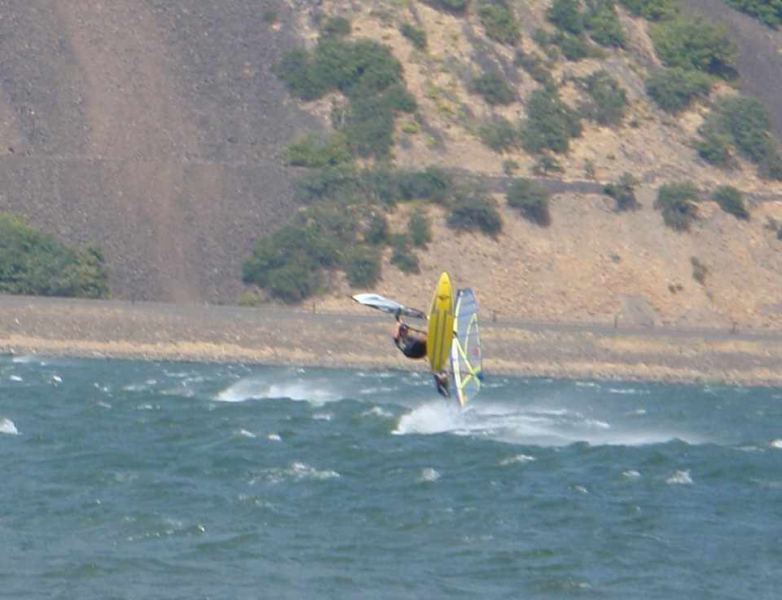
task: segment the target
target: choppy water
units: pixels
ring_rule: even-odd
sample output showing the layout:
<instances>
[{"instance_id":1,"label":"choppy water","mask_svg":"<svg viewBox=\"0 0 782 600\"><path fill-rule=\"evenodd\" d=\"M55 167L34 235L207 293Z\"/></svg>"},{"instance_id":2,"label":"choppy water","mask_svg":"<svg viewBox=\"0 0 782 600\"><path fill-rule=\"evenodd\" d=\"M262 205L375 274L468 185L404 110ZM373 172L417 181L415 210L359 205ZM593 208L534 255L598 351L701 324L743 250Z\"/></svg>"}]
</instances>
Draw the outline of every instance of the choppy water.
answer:
<instances>
[{"instance_id":1,"label":"choppy water","mask_svg":"<svg viewBox=\"0 0 782 600\"><path fill-rule=\"evenodd\" d=\"M782 390L492 378L481 399L463 413L436 397L428 377L405 373L283 369L239 366L0 357L0 597L7 598L644 598L779 598L782 588Z\"/></svg>"}]
</instances>

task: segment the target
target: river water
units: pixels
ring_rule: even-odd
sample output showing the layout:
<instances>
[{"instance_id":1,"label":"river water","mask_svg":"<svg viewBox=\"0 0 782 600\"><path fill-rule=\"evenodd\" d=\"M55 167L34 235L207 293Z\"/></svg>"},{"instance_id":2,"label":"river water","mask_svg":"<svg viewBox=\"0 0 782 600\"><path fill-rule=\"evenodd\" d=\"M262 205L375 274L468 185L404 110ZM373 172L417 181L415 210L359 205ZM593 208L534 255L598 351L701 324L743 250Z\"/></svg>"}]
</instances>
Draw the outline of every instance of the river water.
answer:
<instances>
[{"instance_id":1,"label":"river water","mask_svg":"<svg viewBox=\"0 0 782 600\"><path fill-rule=\"evenodd\" d=\"M4 357L0 359L0 592L2 598L460 598L778 598L782 585L782 390L489 377L483 394L463 412L436 396L429 378L415 373L282 368L234 365Z\"/></svg>"}]
</instances>

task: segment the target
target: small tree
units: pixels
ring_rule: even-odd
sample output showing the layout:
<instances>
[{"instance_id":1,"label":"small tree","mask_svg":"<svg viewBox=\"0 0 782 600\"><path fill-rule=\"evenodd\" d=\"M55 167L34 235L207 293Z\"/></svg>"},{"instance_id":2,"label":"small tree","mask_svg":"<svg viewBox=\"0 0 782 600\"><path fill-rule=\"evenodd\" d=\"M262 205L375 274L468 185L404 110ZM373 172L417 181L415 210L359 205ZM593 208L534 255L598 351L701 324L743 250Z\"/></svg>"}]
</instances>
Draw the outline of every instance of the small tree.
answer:
<instances>
[{"instance_id":1,"label":"small tree","mask_svg":"<svg viewBox=\"0 0 782 600\"><path fill-rule=\"evenodd\" d=\"M549 202L550 192L545 188L534 181L522 178L513 180L506 195L508 205L519 210L523 217L541 226L548 226L551 222L549 207Z\"/></svg>"},{"instance_id":2,"label":"small tree","mask_svg":"<svg viewBox=\"0 0 782 600\"><path fill-rule=\"evenodd\" d=\"M608 72L602 70L596 72L584 79L583 83L590 98L588 102L582 105L581 109L584 116L595 121L602 126L619 125L623 119L627 103L626 92Z\"/></svg>"},{"instance_id":3,"label":"small tree","mask_svg":"<svg viewBox=\"0 0 782 600\"><path fill-rule=\"evenodd\" d=\"M623 47L625 43L625 36L616 12L613 0L596 0L589 4L585 19L585 24L590 36L594 41L602 46L609 47Z\"/></svg>"},{"instance_id":4,"label":"small tree","mask_svg":"<svg viewBox=\"0 0 782 600\"><path fill-rule=\"evenodd\" d=\"M692 276L695 281L702 285L705 285L706 276L708 275L708 268L695 256L691 257L692 272Z\"/></svg>"},{"instance_id":5,"label":"small tree","mask_svg":"<svg viewBox=\"0 0 782 600\"><path fill-rule=\"evenodd\" d=\"M517 146L518 140L518 133L516 129L508 120L503 117L496 117L483 122L478 129L478 133L481 140L486 146L497 152L505 152Z\"/></svg>"},{"instance_id":6,"label":"small tree","mask_svg":"<svg viewBox=\"0 0 782 600\"><path fill-rule=\"evenodd\" d=\"M714 81L712 77L702 72L675 67L668 69L661 69L652 74L646 81L646 91L655 103L665 111L675 114L689 107L694 99L707 97L712 87Z\"/></svg>"},{"instance_id":7,"label":"small tree","mask_svg":"<svg viewBox=\"0 0 782 600\"><path fill-rule=\"evenodd\" d=\"M450 213L447 220L448 225L453 229L470 231L479 230L490 236L495 236L502 230L502 221L495 202L476 190L459 190L450 205Z\"/></svg>"},{"instance_id":8,"label":"small tree","mask_svg":"<svg viewBox=\"0 0 782 600\"><path fill-rule=\"evenodd\" d=\"M429 219L427 215L423 210L419 208L411 212L408 223L408 230L410 238L414 246L425 248L432 239L431 228Z\"/></svg>"},{"instance_id":9,"label":"small tree","mask_svg":"<svg viewBox=\"0 0 782 600\"><path fill-rule=\"evenodd\" d=\"M527 118L522 125L521 137L524 148L529 152L538 153L548 150L559 153L566 153L569 148L569 142L571 138L580 136L582 130L580 121L577 113L571 109L560 99L556 90L548 89L539 89L532 92L527 105Z\"/></svg>"},{"instance_id":10,"label":"small tree","mask_svg":"<svg viewBox=\"0 0 782 600\"><path fill-rule=\"evenodd\" d=\"M550 22L560 29L569 33L578 35L584 32L584 16L581 11L579 1L577 0L555 0L547 12L547 17Z\"/></svg>"},{"instance_id":11,"label":"small tree","mask_svg":"<svg viewBox=\"0 0 782 600\"><path fill-rule=\"evenodd\" d=\"M700 71L722 77L732 78L735 74L737 51L725 28L721 26L716 26L701 18L679 18L654 25L651 30L651 36L658 55L666 66Z\"/></svg>"},{"instance_id":12,"label":"small tree","mask_svg":"<svg viewBox=\"0 0 782 600\"><path fill-rule=\"evenodd\" d=\"M688 231L693 220L697 219L697 208L694 201L698 198L698 189L690 182L678 182L664 185L658 190L658 197L655 203L655 208L661 210L664 221L671 228L678 231Z\"/></svg>"},{"instance_id":13,"label":"small tree","mask_svg":"<svg viewBox=\"0 0 782 600\"><path fill-rule=\"evenodd\" d=\"M514 91L508 84L503 76L498 71L489 71L473 80L472 89L484 98L486 102L492 105L506 105L512 103L516 98Z\"/></svg>"},{"instance_id":14,"label":"small tree","mask_svg":"<svg viewBox=\"0 0 782 600\"><path fill-rule=\"evenodd\" d=\"M515 45L520 39L520 31L512 10L503 0L494 0L492 1L482 0L478 9L478 14L488 37L498 42L509 45Z\"/></svg>"},{"instance_id":15,"label":"small tree","mask_svg":"<svg viewBox=\"0 0 782 600\"><path fill-rule=\"evenodd\" d=\"M367 288L372 286L376 283L380 276L381 265L380 260L380 254L376 248L360 245L353 248L347 257L346 268L346 273L350 286L356 288Z\"/></svg>"},{"instance_id":16,"label":"small tree","mask_svg":"<svg viewBox=\"0 0 782 600\"><path fill-rule=\"evenodd\" d=\"M409 237L404 234L395 234L392 239L392 243L393 251L391 259L391 263L405 273L420 273L419 262L417 256L413 253Z\"/></svg>"},{"instance_id":17,"label":"small tree","mask_svg":"<svg viewBox=\"0 0 782 600\"><path fill-rule=\"evenodd\" d=\"M712 193L712 199L726 212L733 215L739 219L748 220L750 216L745 203L744 198L740 191L734 187L730 186L720 186Z\"/></svg>"},{"instance_id":18,"label":"small tree","mask_svg":"<svg viewBox=\"0 0 782 600\"><path fill-rule=\"evenodd\" d=\"M619 179L616 183L611 183L604 186L604 193L614 199L616 203L616 210L621 212L631 210L636 210L639 206L634 189L638 182L634 176L626 172Z\"/></svg>"},{"instance_id":19,"label":"small tree","mask_svg":"<svg viewBox=\"0 0 782 600\"><path fill-rule=\"evenodd\" d=\"M427 36L425 30L416 27L409 23L405 22L400 27L400 31L404 37L410 41L416 49L423 51L427 48Z\"/></svg>"}]
</instances>

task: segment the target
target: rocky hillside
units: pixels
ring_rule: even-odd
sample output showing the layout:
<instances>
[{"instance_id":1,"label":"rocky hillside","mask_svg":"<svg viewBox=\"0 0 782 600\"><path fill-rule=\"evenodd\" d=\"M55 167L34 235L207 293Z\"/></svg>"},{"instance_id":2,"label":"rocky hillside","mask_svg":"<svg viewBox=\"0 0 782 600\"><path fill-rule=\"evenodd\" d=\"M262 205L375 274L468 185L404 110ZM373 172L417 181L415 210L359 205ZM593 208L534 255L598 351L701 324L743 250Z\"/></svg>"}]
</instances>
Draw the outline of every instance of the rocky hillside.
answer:
<instances>
[{"instance_id":1,"label":"rocky hillside","mask_svg":"<svg viewBox=\"0 0 782 600\"><path fill-rule=\"evenodd\" d=\"M418 107L396 119L392 165L405 169L432 165L465 171L491 185L507 177L541 174L541 156L514 142L495 152L481 138L487 124L524 122L532 94L544 87L533 63L543 63L565 105L575 110L589 101L584 82L603 69L624 89L627 105L618 123L586 119L566 153L543 154L556 162L542 174L595 191L629 171L638 179L639 211L616 212L613 200L599 193L561 192L552 196L548 228L527 221L495 194L504 228L494 237L448 229L442 206L423 206L432 221L432 242L420 256L420 274L406 274L390 263L391 249L385 249L378 291L425 306L435 274L449 269L459 283L476 287L487 314L550 319L782 327L782 246L773 224L782 220L782 186L739 155L730 170L714 166L701 159L692 144L717 98L743 90L764 100L779 132L782 34L713 0L687 0L686 6L727 24L738 47L738 81L718 81L678 114L663 111L648 96L645 82L662 64L650 36L651 22L618 5L616 11L625 40L622 47L601 47L580 60L567 60L547 46L540 30L554 36L547 0L506 1L518 26L518 36L511 44L490 36L476 0L462 13L440 9L437 1L308 1L144 2L0 3L0 50L4 58L0 71L0 209L23 213L36 225L69 242L89 242L104 248L115 296L176 301L234 302L241 292L241 267L257 238L278 229L297 209L292 190L298 173L286 165L286 147L307 131L330 132L340 93L305 102L290 94L271 68L294 47L314 48L325 18L339 16L351 21L350 40L372 39L388 47L403 66L405 85ZM653 207L659 186L676 181L691 181L703 192L697 219L687 233L671 230ZM738 220L707 200L713 188L729 184L754 197L749 221ZM510 99L497 103L476 91L476 81L485 73L500 73L511 89ZM340 271L330 273L330 291L316 302L342 308L349 287ZM393 230L402 231L412 205L402 204L388 215Z\"/></svg>"},{"instance_id":2,"label":"rocky hillside","mask_svg":"<svg viewBox=\"0 0 782 600\"><path fill-rule=\"evenodd\" d=\"M291 179L278 155L291 138L318 124L294 104L269 68L295 41L289 7L280 3L277 17L264 19L264 3L253 0L228 0L220 3L122 0L65 2L1 0L0 13L0 209L24 214L31 223L71 243L91 243L103 249L110 270L112 294L120 298L174 301L235 301L241 288L241 264L256 237L277 228L294 210L291 200Z\"/></svg>"}]
</instances>

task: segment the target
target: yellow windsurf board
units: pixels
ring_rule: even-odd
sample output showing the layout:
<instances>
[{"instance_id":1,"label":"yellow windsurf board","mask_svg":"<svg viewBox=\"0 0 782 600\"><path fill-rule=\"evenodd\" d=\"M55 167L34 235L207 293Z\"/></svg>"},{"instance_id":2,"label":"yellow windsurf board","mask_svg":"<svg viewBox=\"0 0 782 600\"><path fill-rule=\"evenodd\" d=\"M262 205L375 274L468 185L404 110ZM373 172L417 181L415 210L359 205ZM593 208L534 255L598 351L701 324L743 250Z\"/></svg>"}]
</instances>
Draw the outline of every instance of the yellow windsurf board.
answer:
<instances>
[{"instance_id":1,"label":"yellow windsurf board","mask_svg":"<svg viewBox=\"0 0 782 600\"><path fill-rule=\"evenodd\" d=\"M433 373L438 373L444 370L448 364L453 336L454 316L454 295L449 275L444 271L440 277L433 297L428 317L427 356Z\"/></svg>"}]
</instances>

